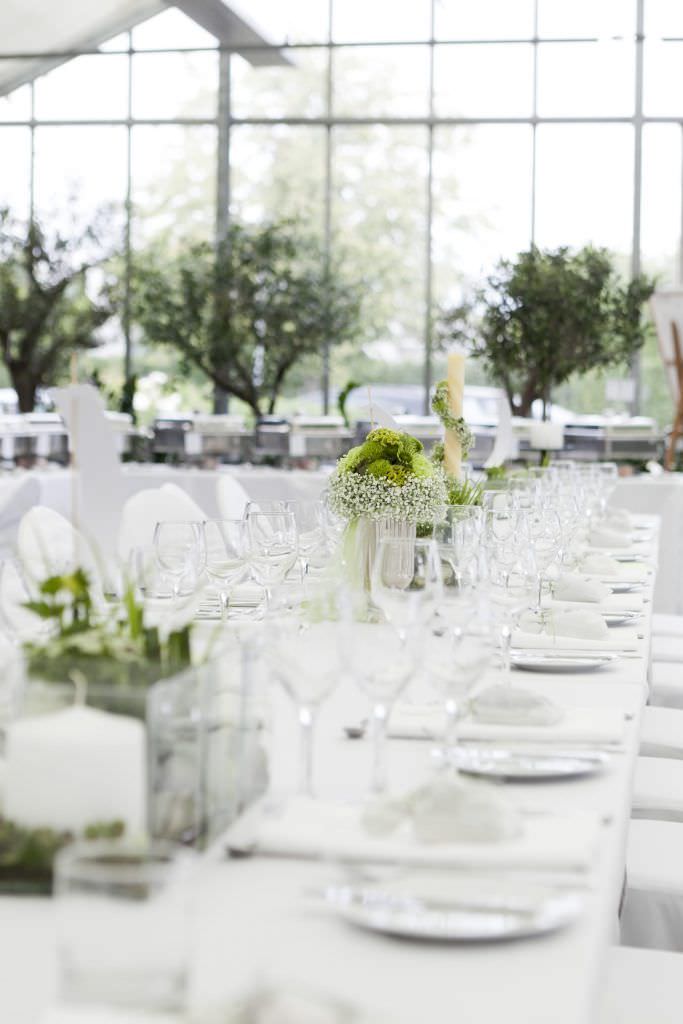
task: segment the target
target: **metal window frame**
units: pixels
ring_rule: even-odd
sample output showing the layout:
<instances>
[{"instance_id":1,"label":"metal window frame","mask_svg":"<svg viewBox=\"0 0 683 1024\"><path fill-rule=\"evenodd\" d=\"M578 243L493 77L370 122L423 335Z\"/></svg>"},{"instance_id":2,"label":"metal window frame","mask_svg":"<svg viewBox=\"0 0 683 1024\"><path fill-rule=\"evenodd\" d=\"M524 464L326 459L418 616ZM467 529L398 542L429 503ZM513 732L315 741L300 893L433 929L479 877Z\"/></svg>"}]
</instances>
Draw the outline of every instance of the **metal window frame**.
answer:
<instances>
[{"instance_id":1,"label":"metal window frame","mask_svg":"<svg viewBox=\"0 0 683 1024\"><path fill-rule=\"evenodd\" d=\"M628 116L568 117L538 116L538 45L601 42L596 36L538 37L538 0L534 0L534 25L532 37L508 39L436 39L435 34L437 0L430 0L430 30L428 39L403 40L336 41L333 36L334 0L327 0L327 38L318 42L276 42L268 45L252 44L160 48L135 48L130 30L126 49L106 50L87 48L49 53L0 53L0 61L41 57L69 59L84 55L127 56L127 117L116 119L66 119L50 120L35 117L35 82L30 83L30 116L28 120L0 120L0 127L26 127L30 130L29 210L32 216L35 208L35 130L45 127L126 126L127 136L124 248L124 311L122 321L125 344L124 371L127 379L133 372L130 309L133 207L132 200L132 128L139 126L214 126L217 135L215 237L224 235L230 216L230 151L232 128L243 125L272 126L283 125L325 128L323 200L323 237L325 257L329 264L333 250L332 209L334 169L334 128L351 126L415 126L427 128L426 206L423 365L424 408L427 412L432 381L433 269L432 236L434 215L433 168L435 127L526 124L532 127L531 212L529 230L531 244L536 237L537 129L540 124L628 124L634 128L634 145L631 273L638 274L641 264L642 154L643 129L646 124L678 124L683 132L683 116L647 116L643 110L644 64L644 17L646 0L636 0L636 34L614 38L634 41L635 90L633 114ZM436 47L451 46L491 45L533 46L532 103L530 116L510 117L445 117L434 114L434 62ZM429 47L428 109L425 116L395 116L355 117L334 115L334 53L341 48ZM231 105L231 56L248 51L295 51L309 49L326 50L327 58L325 77L325 114L321 117L235 117ZM139 54L186 54L199 52L218 53L217 109L215 117L133 118L133 58ZM330 400L330 346L328 342L322 354L321 386L323 411L328 412ZM640 402L640 360L635 360L632 369L637 391L632 411L637 412ZM683 275L683 203L679 269ZM680 178L683 195L683 159ZM683 41L676 36L663 41Z\"/></svg>"}]
</instances>

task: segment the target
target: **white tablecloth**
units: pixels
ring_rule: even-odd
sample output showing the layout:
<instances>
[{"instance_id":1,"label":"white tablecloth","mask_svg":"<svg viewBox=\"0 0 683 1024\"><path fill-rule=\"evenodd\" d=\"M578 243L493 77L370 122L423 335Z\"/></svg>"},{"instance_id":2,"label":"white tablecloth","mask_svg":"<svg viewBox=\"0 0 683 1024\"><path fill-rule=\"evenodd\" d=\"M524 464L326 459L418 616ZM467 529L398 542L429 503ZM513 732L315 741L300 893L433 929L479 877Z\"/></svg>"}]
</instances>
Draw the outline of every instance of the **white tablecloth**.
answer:
<instances>
[{"instance_id":1,"label":"white tablecloth","mask_svg":"<svg viewBox=\"0 0 683 1024\"><path fill-rule=\"evenodd\" d=\"M573 927L542 939L514 943L454 946L399 942L354 929L306 898L304 890L332 879L331 865L261 858L219 861L206 866L199 897L192 992L195 1005L229 1000L257 981L285 980L357 1001L377 1022L447 1024L458 1021L468 1024L589 1024L594 1020L608 947L615 939L640 716L647 693L647 657L625 659L599 672L581 675L519 674L515 681L570 706L618 708L627 716L624 751L614 753L604 774L574 782L506 787L522 807L533 812L564 810L590 812L603 816L599 856L586 897L586 912ZM4 899L0 900L0 962L3 966L2 1019L15 1024L33 1024L54 995L53 905L49 901ZM370 742L346 740L340 727L367 716L367 701L349 684L342 684L322 710L317 739L316 775L321 795L352 797L364 794L370 776ZM275 690L271 768L279 789L292 784L296 767L295 714L284 695ZM412 787L430 773L430 742L395 740L389 745L389 772L393 786ZM649 637L648 617L643 630Z\"/></svg>"}]
</instances>

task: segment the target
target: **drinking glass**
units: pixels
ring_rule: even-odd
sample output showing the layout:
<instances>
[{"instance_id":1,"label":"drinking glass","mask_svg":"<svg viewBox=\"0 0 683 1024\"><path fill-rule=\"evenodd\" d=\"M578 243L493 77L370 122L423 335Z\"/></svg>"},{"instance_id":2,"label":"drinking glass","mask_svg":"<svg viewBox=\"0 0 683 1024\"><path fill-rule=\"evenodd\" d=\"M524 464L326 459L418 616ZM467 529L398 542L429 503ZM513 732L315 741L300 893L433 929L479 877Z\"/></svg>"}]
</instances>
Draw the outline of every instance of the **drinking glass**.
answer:
<instances>
[{"instance_id":1,"label":"drinking glass","mask_svg":"<svg viewBox=\"0 0 683 1024\"><path fill-rule=\"evenodd\" d=\"M437 545L433 539L421 539L386 537L379 541L371 573L371 595L376 606L383 611L387 619L402 632L417 623L425 624L433 616L442 600L443 588L441 568Z\"/></svg>"},{"instance_id":2,"label":"drinking glass","mask_svg":"<svg viewBox=\"0 0 683 1024\"><path fill-rule=\"evenodd\" d=\"M371 786L372 792L381 793L387 788L386 756L386 740L387 722L392 706L415 673L421 649L422 630L418 628L399 629L383 616L379 616L366 597L358 597L347 606L342 634L342 655L344 666L349 676L371 700L371 732L373 745Z\"/></svg>"},{"instance_id":3,"label":"drinking glass","mask_svg":"<svg viewBox=\"0 0 683 1024\"><path fill-rule=\"evenodd\" d=\"M445 590L458 589L462 587L467 573L476 557L481 537L483 510L477 506L465 505L451 505L441 507L435 517L433 528L433 538L436 542L441 562L444 586Z\"/></svg>"},{"instance_id":4,"label":"drinking glass","mask_svg":"<svg viewBox=\"0 0 683 1024\"><path fill-rule=\"evenodd\" d=\"M203 566L203 550L202 527L199 521L164 521L156 523L153 540L157 560L162 571L171 577L173 598L178 599L183 578L191 571L198 576Z\"/></svg>"},{"instance_id":5,"label":"drinking glass","mask_svg":"<svg viewBox=\"0 0 683 1024\"><path fill-rule=\"evenodd\" d=\"M257 581L265 589L268 602L271 598L273 587L282 582L298 559L298 541L295 517L293 511L253 512L247 516L247 530L250 566Z\"/></svg>"},{"instance_id":6,"label":"drinking glass","mask_svg":"<svg viewBox=\"0 0 683 1024\"><path fill-rule=\"evenodd\" d=\"M164 843L143 844L120 841L81 841L64 848L55 858L54 881L58 961L62 994L65 1001L159 1011L180 1011L186 1003L189 956L189 917L192 871L195 859L191 851Z\"/></svg>"},{"instance_id":7,"label":"drinking glass","mask_svg":"<svg viewBox=\"0 0 683 1024\"><path fill-rule=\"evenodd\" d=\"M266 662L273 677L280 683L296 705L299 724L301 753L300 792L309 796L313 796L313 752L314 730L319 707L339 682L341 647L339 636L340 629L339 594L332 584L326 581L318 584L304 584L302 599L295 604L277 600L278 592L269 607L270 618L265 638L265 650Z\"/></svg>"},{"instance_id":8,"label":"drinking glass","mask_svg":"<svg viewBox=\"0 0 683 1024\"><path fill-rule=\"evenodd\" d=\"M595 474L599 496L601 517L605 516L609 499L614 491L618 482L619 477L618 466L616 462L598 462L595 467Z\"/></svg>"},{"instance_id":9,"label":"drinking glass","mask_svg":"<svg viewBox=\"0 0 683 1024\"><path fill-rule=\"evenodd\" d=\"M235 585L244 580L248 572L248 551L246 522L242 519L205 520L203 527L206 564L206 573L218 586L221 609L221 617L223 621L227 619L230 595Z\"/></svg>"},{"instance_id":10,"label":"drinking glass","mask_svg":"<svg viewBox=\"0 0 683 1024\"><path fill-rule=\"evenodd\" d=\"M547 571L553 562L557 559L562 537L562 524L559 513L555 510L543 507L539 512L535 512L526 518L526 531L536 572L537 582L536 612L540 617L542 613L542 597Z\"/></svg>"},{"instance_id":11,"label":"drinking glass","mask_svg":"<svg viewBox=\"0 0 683 1024\"><path fill-rule=\"evenodd\" d=\"M535 594L535 580L528 563L519 562L511 569L507 563L501 566L492 558L487 565L487 575L483 589L486 604L485 611L491 618L494 629L497 633L500 646L504 681L507 687L511 689L511 643L513 630L523 612L532 607Z\"/></svg>"}]
</instances>

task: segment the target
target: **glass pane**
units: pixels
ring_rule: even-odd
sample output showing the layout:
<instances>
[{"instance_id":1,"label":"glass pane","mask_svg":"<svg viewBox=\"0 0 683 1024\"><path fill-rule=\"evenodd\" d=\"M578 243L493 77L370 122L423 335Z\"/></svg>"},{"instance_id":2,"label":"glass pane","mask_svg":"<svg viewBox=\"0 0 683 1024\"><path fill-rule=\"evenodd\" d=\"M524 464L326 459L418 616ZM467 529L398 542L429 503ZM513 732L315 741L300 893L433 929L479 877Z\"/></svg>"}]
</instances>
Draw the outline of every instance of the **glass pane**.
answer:
<instances>
[{"instance_id":1,"label":"glass pane","mask_svg":"<svg viewBox=\"0 0 683 1024\"><path fill-rule=\"evenodd\" d=\"M206 31L192 19L176 8L170 8L135 27L132 32L133 48L146 50L200 47L213 47L217 45L216 37Z\"/></svg>"},{"instance_id":2,"label":"glass pane","mask_svg":"<svg viewBox=\"0 0 683 1024\"><path fill-rule=\"evenodd\" d=\"M0 153L2 153L2 173L0 173L0 207L7 206L15 217L22 219L28 218L30 201L30 132L28 128L20 127L0 127Z\"/></svg>"},{"instance_id":3,"label":"glass pane","mask_svg":"<svg viewBox=\"0 0 683 1024\"><path fill-rule=\"evenodd\" d=\"M128 51L129 47L129 32L123 32L99 45L98 49L104 52Z\"/></svg>"},{"instance_id":4,"label":"glass pane","mask_svg":"<svg viewBox=\"0 0 683 1024\"><path fill-rule=\"evenodd\" d=\"M346 0L338 1L333 3L333 19L332 36L335 42L410 41L428 40L430 36L430 0L412 0L408 3L398 3L394 0Z\"/></svg>"},{"instance_id":5,"label":"glass pane","mask_svg":"<svg viewBox=\"0 0 683 1024\"><path fill-rule=\"evenodd\" d=\"M681 182L682 134L680 125L657 125L644 125L643 134L642 197L641 210L641 246L643 267L650 273L660 275L661 283L670 285L679 280L681 235Z\"/></svg>"},{"instance_id":6,"label":"glass pane","mask_svg":"<svg viewBox=\"0 0 683 1024\"><path fill-rule=\"evenodd\" d=\"M623 270L627 269L632 243L633 165L633 129L627 125L540 125L537 131L536 240L540 247L579 246L589 243L610 248L619 256Z\"/></svg>"},{"instance_id":7,"label":"glass pane","mask_svg":"<svg viewBox=\"0 0 683 1024\"><path fill-rule=\"evenodd\" d=\"M436 305L452 304L460 298L463 284L479 283L499 259L527 248L530 242L531 226L532 129L525 125L489 125L473 127L442 127L435 130L433 251L434 269L434 296Z\"/></svg>"},{"instance_id":8,"label":"glass pane","mask_svg":"<svg viewBox=\"0 0 683 1024\"><path fill-rule=\"evenodd\" d=\"M436 16L435 35L437 39L504 39L531 38L534 33L534 0L446 0L436 0Z\"/></svg>"},{"instance_id":9,"label":"glass pane","mask_svg":"<svg viewBox=\"0 0 683 1024\"><path fill-rule=\"evenodd\" d=\"M635 34L636 24L636 0L571 0L571 2L558 2L558 0L538 0L538 35L546 38L601 37L628 36Z\"/></svg>"},{"instance_id":10,"label":"glass pane","mask_svg":"<svg viewBox=\"0 0 683 1024\"><path fill-rule=\"evenodd\" d=\"M214 117L216 113L218 81L218 54L206 52L187 54L140 54L133 57L132 82L133 118L172 119L180 117Z\"/></svg>"},{"instance_id":11,"label":"glass pane","mask_svg":"<svg viewBox=\"0 0 683 1024\"><path fill-rule=\"evenodd\" d=\"M683 42L669 42L649 41L644 44L644 111L647 116L680 116L683 112L683 81L680 72L683 55Z\"/></svg>"},{"instance_id":12,"label":"glass pane","mask_svg":"<svg viewBox=\"0 0 683 1024\"><path fill-rule=\"evenodd\" d=\"M132 164L133 242L138 247L158 236L174 240L190 237L212 237L215 224L216 158L216 130L210 126L135 126L132 132Z\"/></svg>"},{"instance_id":13,"label":"glass pane","mask_svg":"<svg viewBox=\"0 0 683 1024\"><path fill-rule=\"evenodd\" d=\"M30 86L26 85L0 97L0 122L7 121L29 121L31 112L31 103ZM10 62L4 62L0 60L0 76L10 73Z\"/></svg>"},{"instance_id":14,"label":"glass pane","mask_svg":"<svg viewBox=\"0 0 683 1024\"><path fill-rule=\"evenodd\" d=\"M114 228L121 229L127 178L127 130L120 126L58 126L54 127L37 127L35 135L35 207L38 215L66 230L73 223L85 226L96 211L106 207L111 208Z\"/></svg>"},{"instance_id":15,"label":"glass pane","mask_svg":"<svg viewBox=\"0 0 683 1024\"><path fill-rule=\"evenodd\" d=\"M35 112L37 120L59 120L122 119L127 116L128 102L128 56L116 54L106 55L78 56L35 80Z\"/></svg>"},{"instance_id":16,"label":"glass pane","mask_svg":"<svg viewBox=\"0 0 683 1024\"><path fill-rule=\"evenodd\" d=\"M608 41L600 43L552 43L540 44L538 50L538 113L542 116L596 117L601 116L630 116L634 110L634 88L635 48L632 42Z\"/></svg>"},{"instance_id":17,"label":"glass pane","mask_svg":"<svg viewBox=\"0 0 683 1024\"><path fill-rule=\"evenodd\" d=\"M234 117L319 117L325 114L327 51L320 49L282 51L291 62L289 66L281 67L253 66L238 56L232 59L232 83L231 87L232 109Z\"/></svg>"},{"instance_id":18,"label":"glass pane","mask_svg":"<svg viewBox=\"0 0 683 1024\"><path fill-rule=\"evenodd\" d=\"M333 59L334 86L333 93L334 113L338 116L362 116L366 117L385 116L426 116L428 112L429 70L429 51L426 47L356 47L336 50Z\"/></svg>"},{"instance_id":19,"label":"glass pane","mask_svg":"<svg viewBox=\"0 0 683 1024\"><path fill-rule=\"evenodd\" d=\"M239 6L234 3L230 4L269 42L327 42L329 37L329 0L248 0Z\"/></svg>"},{"instance_id":20,"label":"glass pane","mask_svg":"<svg viewBox=\"0 0 683 1024\"><path fill-rule=\"evenodd\" d=\"M231 209L239 219L252 222L290 217L302 219L310 231L322 234L324 221L325 129L282 125L271 126L236 126L231 133Z\"/></svg>"},{"instance_id":21,"label":"glass pane","mask_svg":"<svg viewBox=\"0 0 683 1024\"><path fill-rule=\"evenodd\" d=\"M517 44L439 46L435 50L435 108L437 116L466 117L491 117L530 116L532 112L533 88L533 49L531 45Z\"/></svg>"},{"instance_id":22,"label":"glass pane","mask_svg":"<svg viewBox=\"0 0 683 1024\"><path fill-rule=\"evenodd\" d=\"M423 353L425 320L427 132L424 128L375 126L335 128L333 138L334 186L332 205L334 242L348 257L348 263L367 284L367 300L365 310L369 333L377 339L372 346L372 355L395 364L404 358L420 359Z\"/></svg>"},{"instance_id":23,"label":"glass pane","mask_svg":"<svg viewBox=\"0 0 683 1024\"><path fill-rule=\"evenodd\" d=\"M683 38L683 7L679 0L647 0L645 7L645 36L676 37Z\"/></svg>"}]
</instances>

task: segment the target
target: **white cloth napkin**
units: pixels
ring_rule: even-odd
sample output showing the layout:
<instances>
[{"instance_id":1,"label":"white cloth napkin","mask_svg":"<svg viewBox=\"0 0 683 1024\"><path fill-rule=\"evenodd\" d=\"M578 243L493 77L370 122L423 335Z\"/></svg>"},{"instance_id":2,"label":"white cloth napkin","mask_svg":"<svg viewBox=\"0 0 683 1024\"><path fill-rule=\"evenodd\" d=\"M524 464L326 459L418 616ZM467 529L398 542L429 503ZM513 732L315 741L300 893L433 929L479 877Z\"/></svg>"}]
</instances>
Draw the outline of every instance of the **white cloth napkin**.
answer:
<instances>
[{"instance_id":1,"label":"white cloth napkin","mask_svg":"<svg viewBox=\"0 0 683 1024\"><path fill-rule=\"evenodd\" d=\"M604 619L600 613L591 609L583 609L559 610L549 609L544 611L542 623L534 612L527 612L520 617L520 629L527 632L554 637L599 640L606 640L610 632Z\"/></svg>"},{"instance_id":2,"label":"white cloth napkin","mask_svg":"<svg viewBox=\"0 0 683 1024\"><path fill-rule=\"evenodd\" d=\"M461 721L458 728L459 739L465 741L512 743L593 744L598 745L623 743L625 720L622 712L613 708L579 708L564 708L562 719L557 723L546 725L510 725L481 722L469 716ZM398 703L392 711L388 726L388 734L394 738L411 739L433 739L444 734L445 714L443 707L437 704L416 704Z\"/></svg>"},{"instance_id":3,"label":"white cloth napkin","mask_svg":"<svg viewBox=\"0 0 683 1024\"><path fill-rule=\"evenodd\" d=\"M588 650L608 653L613 651L643 653L643 642L638 640L636 632L622 627L614 640L610 634L607 639L591 639L530 633L519 630L514 631L512 637L512 648L520 650L537 650L576 651Z\"/></svg>"},{"instance_id":4,"label":"white cloth napkin","mask_svg":"<svg viewBox=\"0 0 683 1024\"><path fill-rule=\"evenodd\" d=\"M615 582L626 579L643 579L648 575L648 570L643 564L629 563L621 563L606 555L597 553L593 553L585 556L582 560L580 567L581 571L589 575L595 575L606 581L614 580Z\"/></svg>"},{"instance_id":5,"label":"white cloth napkin","mask_svg":"<svg viewBox=\"0 0 683 1024\"><path fill-rule=\"evenodd\" d=\"M637 611L642 612L645 606L645 602L642 593L625 593L621 594L610 594L598 603L552 599L546 606L554 610L559 609L570 610L580 608L596 611L602 614L613 614L622 612Z\"/></svg>"},{"instance_id":6,"label":"white cloth napkin","mask_svg":"<svg viewBox=\"0 0 683 1024\"><path fill-rule=\"evenodd\" d=\"M633 535L621 529L613 529L606 526L597 526L590 532L589 539L589 543L592 547L607 548L628 548L633 546L634 540Z\"/></svg>"},{"instance_id":7,"label":"white cloth napkin","mask_svg":"<svg viewBox=\"0 0 683 1024\"><path fill-rule=\"evenodd\" d=\"M628 510L620 508L612 508L607 510L605 518L605 524L611 529L617 529L631 531L634 526L633 518Z\"/></svg>"},{"instance_id":8,"label":"white cloth napkin","mask_svg":"<svg viewBox=\"0 0 683 1024\"><path fill-rule=\"evenodd\" d=\"M567 573L561 575L553 587L553 595L556 600L568 602L593 602L597 603L607 598L610 592L608 587L599 581L589 579L576 573Z\"/></svg>"},{"instance_id":9,"label":"white cloth napkin","mask_svg":"<svg viewBox=\"0 0 683 1024\"><path fill-rule=\"evenodd\" d=\"M287 857L374 862L386 862L425 867L493 867L508 869L588 871L596 851L600 825L597 816L587 814L543 815L525 817L523 835L497 842L477 842L421 843L415 840L410 823L404 823L389 837L369 836L362 824L363 807L358 804L340 804L296 796L277 814L265 815L262 804L254 805L228 832L226 838L228 849Z\"/></svg>"}]
</instances>

